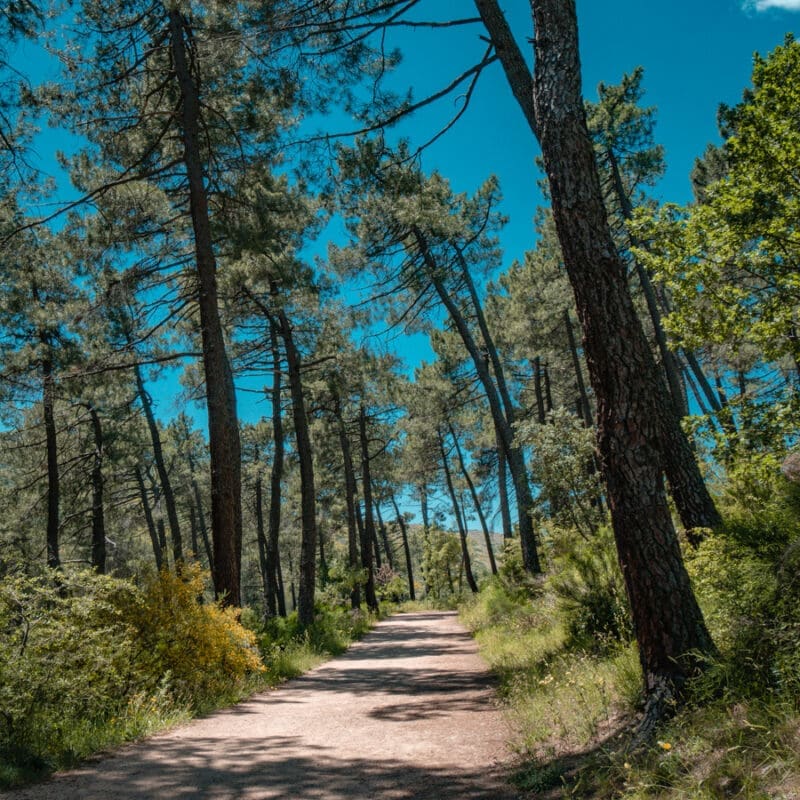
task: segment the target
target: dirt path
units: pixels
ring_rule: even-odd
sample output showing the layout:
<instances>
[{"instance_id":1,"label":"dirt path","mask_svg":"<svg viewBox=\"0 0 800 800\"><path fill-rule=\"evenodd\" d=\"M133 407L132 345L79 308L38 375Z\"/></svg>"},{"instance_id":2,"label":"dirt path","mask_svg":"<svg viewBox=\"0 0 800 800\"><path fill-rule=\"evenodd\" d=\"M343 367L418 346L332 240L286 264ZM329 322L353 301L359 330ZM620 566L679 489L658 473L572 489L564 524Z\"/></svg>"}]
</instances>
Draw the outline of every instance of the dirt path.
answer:
<instances>
[{"instance_id":1,"label":"dirt path","mask_svg":"<svg viewBox=\"0 0 800 800\"><path fill-rule=\"evenodd\" d=\"M302 800L510 800L516 796L504 782L505 743L508 733L495 704L491 682L472 640L451 612L427 612L393 616L340 657L273 691L261 694L242 704L119 750L112 755L34 787L2 795L15 800L135 800L191 798L218 800L277 798Z\"/></svg>"}]
</instances>

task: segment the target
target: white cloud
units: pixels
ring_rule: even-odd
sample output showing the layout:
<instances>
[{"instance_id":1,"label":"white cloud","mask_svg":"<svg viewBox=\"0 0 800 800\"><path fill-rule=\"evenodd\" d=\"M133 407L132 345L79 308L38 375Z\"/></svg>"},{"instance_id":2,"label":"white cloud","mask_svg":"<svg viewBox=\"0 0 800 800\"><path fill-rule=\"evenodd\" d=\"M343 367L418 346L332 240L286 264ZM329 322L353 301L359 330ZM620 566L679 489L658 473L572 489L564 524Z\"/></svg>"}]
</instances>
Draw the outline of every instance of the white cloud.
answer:
<instances>
[{"instance_id":1,"label":"white cloud","mask_svg":"<svg viewBox=\"0 0 800 800\"><path fill-rule=\"evenodd\" d=\"M770 9L780 9L788 11L800 11L800 0L749 0L745 4L745 8L749 10L764 11Z\"/></svg>"}]
</instances>

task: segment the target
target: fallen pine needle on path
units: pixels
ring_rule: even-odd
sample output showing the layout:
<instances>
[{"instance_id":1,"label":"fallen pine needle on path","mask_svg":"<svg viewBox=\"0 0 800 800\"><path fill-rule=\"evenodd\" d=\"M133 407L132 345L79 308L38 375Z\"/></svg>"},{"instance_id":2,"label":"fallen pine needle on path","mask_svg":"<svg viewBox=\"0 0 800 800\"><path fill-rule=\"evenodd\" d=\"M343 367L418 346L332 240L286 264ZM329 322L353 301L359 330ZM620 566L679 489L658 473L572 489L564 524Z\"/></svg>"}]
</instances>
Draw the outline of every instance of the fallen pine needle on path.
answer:
<instances>
[{"instance_id":1,"label":"fallen pine needle on path","mask_svg":"<svg viewBox=\"0 0 800 800\"><path fill-rule=\"evenodd\" d=\"M278 798L303 800L511 800L518 796L506 782L509 755L506 745L510 733L497 705L490 677L473 641L451 612L420 612L391 616L342 655L277 689L254 696L250 700L113 752L39 785L0 794L10 800L135 800L163 799L240 800Z\"/></svg>"}]
</instances>

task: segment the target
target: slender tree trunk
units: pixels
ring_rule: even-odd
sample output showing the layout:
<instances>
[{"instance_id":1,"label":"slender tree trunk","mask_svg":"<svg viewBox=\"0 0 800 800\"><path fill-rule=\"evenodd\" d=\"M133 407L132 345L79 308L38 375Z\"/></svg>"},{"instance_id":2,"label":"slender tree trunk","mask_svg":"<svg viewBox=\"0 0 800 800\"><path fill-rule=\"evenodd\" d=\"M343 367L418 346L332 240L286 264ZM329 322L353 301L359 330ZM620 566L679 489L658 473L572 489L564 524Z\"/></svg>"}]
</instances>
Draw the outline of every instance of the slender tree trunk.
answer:
<instances>
[{"instance_id":1,"label":"slender tree trunk","mask_svg":"<svg viewBox=\"0 0 800 800\"><path fill-rule=\"evenodd\" d=\"M670 702L715 649L686 573L664 493L662 477L663 409L672 406L630 296L623 264L610 233L582 99L574 0L532 0L535 36L534 106L558 235L584 333L584 349L598 407L598 439L618 553L631 605L648 700L647 724L668 712Z\"/></svg>"},{"instance_id":2,"label":"slender tree trunk","mask_svg":"<svg viewBox=\"0 0 800 800\"><path fill-rule=\"evenodd\" d=\"M590 429L593 425L593 419L587 392L585 385L579 356L571 319L568 309L564 309L563 315L564 323L567 334L569 346L575 374L576 384L578 392L577 405L578 416L583 420L585 426Z\"/></svg>"},{"instance_id":3,"label":"slender tree trunk","mask_svg":"<svg viewBox=\"0 0 800 800\"><path fill-rule=\"evenodd\" d=\"M158 536L148 499L147 492L142 473L138 465L134 469L134 473L139 491L146 523L153 550L157 568L160 572L163 566L163 551Z\"/></svg>"},{"instance_id":4,"label":"slender tree trunk","mask_svg":"<svg viewBox=\"0 0 800 800\"><path fill-rule=\"evenodd\" d=\"M270 394L272 413L272 426L274 451L270 477L270 496L268 534L265 546L266 572L269 594L277 600L277 607L268 606L268 613L272 614L279 613L282 599L282 590L278 580L280 564L279 542L281 519L282 485L285 453L282 410L282 382L281 359L278 328L274 320L269 319L271 352L273 361L272 372L272 384ZM285 602L283 616L285 616Z\"/></svg>"},{"instance_id":5,"label":"slender tree trunk","mask_svg":"<svg viewBox=\"0 0 800 800\"><path fill-rule=\"evenodd\" d=\"M278 606L278 615L283 618L287 618L287 611L285 599L285 589L282 568L282 564L279 549L276 553L277 594Z\"/></svg>"},{"instance_id":6,"label":"slender tree trunk","mask_svg":"<svg viewBox=\"0 0 800 800\"><path fill-rule=\"evenodd\" d=\"M182 540L174 494L164 458L161 437L152 407L152 400L146 389L138 363L134 368L138 396L144 413L151 440L154 461L167 514L173 551L174 564L179 565L183 558Z\"/></svg>"},{"instance_id":7,"label":"slender tree trunk","mask_svg":"<svg viewBox=\"0 0 800 800\"><path fill-rule=\"evenodd\" d=\"M92 539L91 562L94 569L101 574L106 573L106 541L103 492L104 486L103 470L104 442L101 421L99 415L93 405L90 402L87 406L90 415L92 426L94 445L91 480L92 486Z\"/></svg>"},{"instance_id":8,"label":"slender tree trunk","mask_svg":"<svg viewBox=\"0 0 800 800\"><path fill-rule=\"evenodd\" d=\"M260 473L256 476L255 487L255 501L256 535L259 558L259 565L261 574L266 618L274 618L277 614L277 607L276 598L269 570L269 565L267 555L267 540L264 523L262 477Z\"/></svg>"},{"instance_id":9,"label":"slender tree trunk","mask_svg":"<svg viewBox=\"0 0 800 800\"><path fill-rule=\"evenodd\" d=\"M219 310L216 275L216 266L203 164L200 128L201 110L198 79L188 58L190 31L180 12L172 9L169 13L170 45L175 77L180 98L182 154L189 186L190 210L193 228L197 274L197 289L207 401L210 454L213 555L213 575L215 592L227 605L241 605L240 580L242 533L241 486L241 449L233 377L227 354Z\"/></svg>"},{"instance_id":10,"label":"slender tree trunk","mask_svg":"<svg viewBox=\"0 0 800 800\"><path fill-rule=\"evenodd\" d=\"M48 567L55 569L60 568L59 540L60 524L60 483L58 461L58 448L54 409L55 405L55 381L52 362L48 355L42 362L43 388L43 412L46 446L47 478L47 518L46 541Z\"/></svg>"},{"instance_id":11,"label":"slender tree trunk","mask_svg":"<svg viewBox=\"0 0 800 800\"><path fill-rule=\"evenodd\" d=\"M545 424L546 420L545 402L542 385L542 367L540 357L536 356L533 362L534 374L534 385L537 408L537 418L540 425Z\"/></svg>"},{"instance_id":12,"label":"slender tree trunk","mask_svg":"<svg viewBox=\"0 0 800 800\"><path fill-rule=\"evenodd\" d=\"M423 522L423 545L425 552L429 552L430 546L430 524L428 506L428 494L426 485L421 484L417 487L420 500L420 509ZM427 571L423 569L424 590L426 596L430 594L431 590L431 585L428 579Z\"/></svg>"},{"instance_id":13,"label":"slender tree trunk","mask_svg":"<svg viewBox=\"0 0 800 800\"><path fill-rule=\"evenodd\" d=\"M398 525L400 529L406 565L410 600L415 601L415 592L411 553L406 522L403 516L400 512L394 493L391 493L390 497L395 513Z\"/></svg>"},{"instance_id":14,"label":"slender tree trunk","mask_svg":"<svg viewBox=\"0 0 800 800\"><path fill-rule=\"evenodd\" d=\"M695 354L690 350L684 349L683 353L690 370L707 400L713 413L718 414L722 410L723 406L707 378Z\"/></svg>"},{"instance_id":15,"label":"slender tree trunk","mask_svg":"<svg viewBox=\"0 0 800 800\"><path fill-rule=\"evenodd\" d=\"M366 421L366 413L362 404L359 415L359 435L361 454L362 487L364 500L364 513L362 547L362 564L367 569L368 579L365 588L367 605L372 610L378 610L378 603L375 593L373 570L372 546L377 540L372 510L373 506L372 497L370 460Z\"/></svg>"},{"instance_id":16,"label":"slender tree trunk","mask_svg":"<svg viewBox=\"0 0 800 800\"><path fill-rule=\"evenodd\" d=\"M200 558L199 543L197 523L197 516L194 505L190 502L188 506L191 542L192 551L194 559L200 564Z\"/></svg>"},{"instance_id":17,"label":"slender tree trunk","mask_svg":"<svg viewBox=\"0 0 800 800\"><path fill-rule=\"evenodd\" d=\"M462 519L460 506L454 489L446 451L444 439L440 431L437 431L446 484L451 501L459 533L462 555L462 564L469 588L473 593L477 593L478 588L471 569L471 562L468 548L466 527Z\"/></svg>"},{"instance_id":18,"label":"slender tree trunk","mask_svg":"<svg viewBox=\"0 0 800 800\"><path fill-rule=\"evenodd\" d=\"M511 520L509 499L508 492L507 469L507 458L502 439L496 431L495 440L496 438L498 496L499 501L502 527L504 540L508 540L512 538L513 534Z\"/></svg>"},{"instance_id":19,"label":"slender tree trunk","mask_svg":"<svg viewBox=\"0 0 800 800\"><path fill-rule=\"evenodd\" d=\"M285 349L298 457L300 467L302 532L299 577L298 620L302 626L309 626L314 620L314 604L316 573L317 530L316 513L316 494L314 480L313 459L302 385L300 356L295 346L290 323L282 308L278 313L281 333Z\"/></svg>"},{"instance_id":20,"label":"slender tree trunk","mask_svg":"<svg viewBox=\"0 0 800 800\"><path fill-rule=\"evenodd\" d=\"M189 456L189 462L191 482L197 516L199 531L203 543L209 569L213 573L213 557L212 550L208 535L205 515L202 503L202 499L198 483L195 476L193 458Z\"/></svg>"},{"instance_id":21,"label":"slender tree trunk","mask_svg":"<svg viewBox=\"0 0 800 800\"><path fill-rule=\"evenodd\" d=\"M375 511L377 518L378 525L377 526L383 546L389 568L394 570L394 559L390 544L386 527L384 523L380 507L380 502L375 502Z\"/></svg>"},{"instance_id":22,"label":"slender tree trunk","mask_svg":"<svg viewBox=\"0 0 800 800\"><path fill-rule=\"evenodd\" d=\"M341 409L341 402L337 392L333 392L334 411L342 454L345 483L345 497L347 517L348 541L348 566L353 573L360 568L360 558L355 508L356 484L350 442ZM351 593L351 608L356 609L360 608L361 602L360 584L354 583Z\"/></svg>"},{"instance_id":23,"label":"slender tree trunk","mask_svg":"<svg viewBox=\"0 0 800 800\"><path fill-rule=\"evenodd\" d=\"M429 271L430 279L471 357L488 402L495 427L503 442L516 495L519 531L525 569L534 574L539 574L541 569L532 521L530 514L533 504L522 449L514 444L513 428L503 410L497 389L490 375L487 363L461 313L438 276L439 271L423 233L417 226L412 226L411 231Z\"/></svg>"},{"instance_id":24,"label":"slender tree trunk","mask_svg":"<svg viewBox=\"0 0 800 800\"><path fill-rule=\"evenodd\" d=\"M473 504L477 513L484 537L492 575L498 574L489 528L473 481L466 466L458 439L452 424L448 422L448 428L454 443L458 460L462 474L467 484Z\"/></svg>"},{"instance_id":25,"label":"slender tree trunk","mask_svg":"<svg viewBox=\"0 0 800 800\"><path fill-rule=\"evenodd\" d=\"M551 390L551 385L548 365L546 363L543 368L544 386L545 392L546 412L552 412L554 407Z\"/></svg>"}]
</instances>

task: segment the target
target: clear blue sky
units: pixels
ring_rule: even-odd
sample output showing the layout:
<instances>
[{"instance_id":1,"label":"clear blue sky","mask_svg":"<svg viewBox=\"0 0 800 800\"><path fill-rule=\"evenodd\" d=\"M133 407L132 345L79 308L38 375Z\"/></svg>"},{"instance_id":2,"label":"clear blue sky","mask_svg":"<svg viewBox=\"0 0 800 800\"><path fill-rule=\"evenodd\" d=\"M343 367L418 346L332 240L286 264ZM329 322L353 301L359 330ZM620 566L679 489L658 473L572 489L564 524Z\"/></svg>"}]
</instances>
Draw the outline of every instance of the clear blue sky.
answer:
<instances>
[{"instance_id":1,"label":"clear blue sky","mask_svg":"<svg viewBox=\"0 0 800 800\"><path fill-rule=\"evenodd\" d=\"M667 173L655 193L662 200L684 202L690 199L688 175L695 157L717 136L716 111L720 102L735 103L750 80L753 52L765 54L781 42L787 32L800 27L800 0L761 0L759 4L742 0L676 0L667 2L632 0L577 0L585 97L595 99L597 82L614 83L639 64L645 68L646 103L658 107L657 139L666 147ZM424 168L436 169L450 178L457 191L472 191L491 173L499 175L505 198L504 211L511 219L502 239L507 265L533 244L532 216L541 199L536 184L538 174L533 162L538 150L506 85L499 63L485 71L467 112L454 129L425 152ZM389 36L389 44L402 47L405 61L392 79L397 87L413 86L416 99L439 89L478 60L487 46L479 37L484 31L478 25L456 29L398 31ZM400 132L418 144L432 136L456 109L452 98L426 109L402 125ZM441 0L423 0L410 18L440 20L475 15L472 4ZM530 58L532 29L528 0L506 0L502 3L515 33ZM386 345L413 362L430 354L421 337L399 338ZM70 146L68 141L51 132L38 140L37 148L45 169L53 170L52 149ZM25 48L17 65L24 73L29 63L40 77L46 64L36 59L34 48ZM254 406L250 395L241 397L243 416L249 420L263 414L263 406Z\"/></svg>"}]
</instances>

